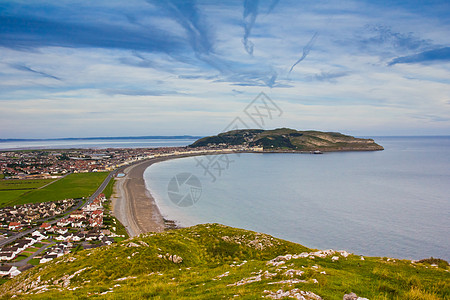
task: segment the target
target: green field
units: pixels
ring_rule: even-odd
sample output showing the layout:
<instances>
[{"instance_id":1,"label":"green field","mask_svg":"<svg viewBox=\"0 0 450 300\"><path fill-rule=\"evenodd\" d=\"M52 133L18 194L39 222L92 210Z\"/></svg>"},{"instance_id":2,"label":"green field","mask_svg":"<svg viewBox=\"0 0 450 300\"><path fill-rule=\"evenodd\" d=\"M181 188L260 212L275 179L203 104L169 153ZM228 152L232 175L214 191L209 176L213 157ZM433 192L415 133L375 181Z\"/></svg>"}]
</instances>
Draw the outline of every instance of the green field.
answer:
<instances>
[{"instance_id":1,"label":"green field","mask_svg":"<svg viewBox=\"0 0 450 300\"><path fill-rule=\"evenodd\" d=\"M15 199L19 198L19 196L23 195L43 186L54 181L56 179L44 179L22 180L11 179L7 180L0 180L0 207L10 205L14 205Z\"/></svg>"},{"instance_id":2,"label":"green field","mask_svg":"<svg viewBox=\"0 0 450 300\"><path fill-rule=\"evenodd\" d=\"M97 173L81 173L71 174L42 189L36 189L27 192L10 201L7 205L18 205L27 203L31 203L53 201L71 198L89 197L100 185L107 176L109 172L99 172ZM0 201L0 202L4 203L4 201Z\"/></svg>"},{"instance_id":3,"label":"green field","mask_svg":"<svg viewBox=\"0 0 450 300\"><path fill-rule=\"evenodd\" d=\"M35 189L43 186L55 180L56 179L39 179L25 180L13 179L10 179L6 180L0 180L0 191L7 190L24 190Z\"/></svg>"},{"instance_id":4,"label":"green field","mask_svg":"<svg viewBox=\"0 0 450 300\"><path fill-rule=\"evenodd\" d=\"M109 199L110 199L111 196L113 192L113 188L115 183L115 180L113 179L111 179L107 186L105 188L103 192L106 198Z\"/></svg>"}]
</instances>

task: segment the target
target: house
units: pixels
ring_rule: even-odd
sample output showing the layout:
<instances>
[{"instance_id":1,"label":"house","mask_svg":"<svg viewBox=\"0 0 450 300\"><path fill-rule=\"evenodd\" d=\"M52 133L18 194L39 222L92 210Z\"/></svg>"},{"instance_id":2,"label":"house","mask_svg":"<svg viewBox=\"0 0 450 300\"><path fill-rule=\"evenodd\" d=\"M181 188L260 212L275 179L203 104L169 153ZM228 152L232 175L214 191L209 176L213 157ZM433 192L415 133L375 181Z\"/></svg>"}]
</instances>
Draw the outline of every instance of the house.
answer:
<instances>
[{"instance_id":1,"label":"house","mask_svg":"<svg viewBox=\"0 0 450 300\"><path fill-rule=\"evenodd\" d=\"M40 241L46 238L46 236L41 232L37 230L32 233L32 237L36 239L38 241Z\"/></svg>"},{"instance_id":2,"label":"house","mask_svg":"<svg viewBox=\"0 0 450 300\"><path fill-rule=\"evenodd\" d=\"M21 273L16 266L0 266L0 276L7 276L14 277L20 274Z\"/></svg>"},{"instance_id":3,"label":"house","mask_svg":"<svg viewBox=\"0 0 450 300\"><path fill-rule=\"evenodd\" d=\"M66 241L72 238L73 237L72 233L67 232L64 234L62 234L54 238L57 240L60 241Z\"/></svg>"},{"instance_id":4,"label":"house","mask_svg":"<svg viewBox=\"0 0 450 300\"><path fill-rule=\"evenodd\" d=\"M56 254L48 254L46 255L42 258L40 260L41 265L43 263L45 263L54 259L58 257Z\"/></svg>"},{"instance_id":5,"label":"house","mask_svg":"<svg viewBox=\"0 0 450 300\"><path fill-rule=\"evenodd\" d=\"M15 254L13 255L16 255L22 251L23 250L19 249L20 248L16 246L13 246L9 247L5 247L1 250L7 252L11 252Z\"/></svg>"},{"instance_id":6,"label":"house","mask_svg":"<svg viewBox=\"0 0 450 300\"><path fill-rule=\"evenodd\" d=\"M16 254L14 252L8 251L4 251L0 252L0 260L12 260L15 256Z\"/></svg>"},{"instance_id":7,"label":"house","mask_svg":"<svg viewBox=\"0 0 450 300\"><path fill-rule=\"evenodd\" d=\"M62 228L58 228L57 227L56 232L62 235L68 232L68 229L64 227L60 227Z\"/></svg>"},{"instance_id":8,"label":"house","mask_svg":"<svg viewBox=\"0 0 450 300\"><path fill-rule=\"evenodd\" d=\"M80 228L85 227L83 223L84 217L83 219L79 219L75 221L74 221L71 223L72 227L76 227Z\"/></svg>"},{"instance_id":9,"label":"house","mask_svg":"<svg viewBox=\"0 0 450 300\"><path fill-rule=\"evenodd\" d=\"M68 218L63 218L65 219L62 219L57 222L57 226L62 227L68 226L71 222Z\"/></svg>"},{"instance_id":10,"label":"house","mask_svg":"<svg viewBox=\"0 0 450 300\"><path fill-rule=\"evenodd\" d=\"M77 219L85 217L85 215L83 211L78 210L73 212L70 215L71 218Z\"/></svg>"},{"instance_id":11,"label":"house","mask_svg":"<svg viewBox=\"0 0 450 300\"><path fill-rule=\"evenodd\" d=\"M39 228L44 230L46 231L50 230L52 226L50 225L52 224L47 223L43 223Z\"/></svg>"},{"instance_id":12,"label":"house","mask_svg":"<svg viewBox=\"0 0 450 300\"><path fill-rule=\"evenodd\" d=\"M20 229L21 225L21 223L19 222L10 222L8 228L10 230L15 230Z\"/></svg>"},{"instance_id":13,"label":"house","mask_svg":"<svg viewBox=\"0 0 450 300\"><path fill-rule=\"evenodd\" d=\"M96 210L92 212L92 216L93 218L97 217L101 217L99 216L103 217L103 211L101 210Z\"/></svg>"}]
</instances>

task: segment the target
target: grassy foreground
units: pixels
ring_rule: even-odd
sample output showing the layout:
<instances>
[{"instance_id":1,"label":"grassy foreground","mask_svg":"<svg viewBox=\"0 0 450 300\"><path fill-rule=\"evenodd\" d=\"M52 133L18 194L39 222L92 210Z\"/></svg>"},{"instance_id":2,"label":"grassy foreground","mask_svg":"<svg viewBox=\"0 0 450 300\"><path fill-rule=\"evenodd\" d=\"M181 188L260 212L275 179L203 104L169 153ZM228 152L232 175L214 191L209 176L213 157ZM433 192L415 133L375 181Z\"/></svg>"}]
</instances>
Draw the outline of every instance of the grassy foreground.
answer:
<instances>
[{"instance_id":1,"label":"grassy foreground","mask_svg":"<svg viewBox=\"0 0 450 300\"><path fill-rule=\"evenodd\" d=\"M354 292L359 296L371 299L447 299L450 295L450 277L448 264L439 260L440 266L431 266L428 262L416 263L406 260L397 260L375 257L362 257L335 252L322 257L306 247L263 234L216 224L207 224L156 234L146 234L105 247L77 252L36 267L3 284L0 288L1 299L8 299L15 294L20 299L149 299L205 299L232 298L255 299L272 296L279 290L286 292L311 292L325 299L342 299L344 294ZM303 252L311 252L307 255L290 257L285 254L299 254ZM305 299L319 299L311 296L305 296Z\"/></svg>"},{"instance_id":2,"label":"grassy foreground","mask_svg":"<svg viewBox=\"0 0 450 300\"><path fill-rule=\"evenodd\" d=\"M13 206L27 203L31 203L53 201L71 198L89 197L100 185L107 176L109 172L94 172L92 173L79 173L71 174L41 189L33 190L20 196L14 200Z\"/></svg>"}]
</instances>

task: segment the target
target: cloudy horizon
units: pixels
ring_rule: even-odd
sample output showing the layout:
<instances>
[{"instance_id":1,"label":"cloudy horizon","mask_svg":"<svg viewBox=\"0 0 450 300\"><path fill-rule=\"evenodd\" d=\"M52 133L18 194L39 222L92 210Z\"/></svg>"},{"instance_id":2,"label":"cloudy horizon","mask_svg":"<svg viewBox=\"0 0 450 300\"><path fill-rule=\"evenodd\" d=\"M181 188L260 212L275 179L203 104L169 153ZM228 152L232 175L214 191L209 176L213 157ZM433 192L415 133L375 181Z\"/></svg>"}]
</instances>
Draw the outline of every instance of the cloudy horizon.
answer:
<instances>
[{"instance_id":1,"label":"cloudy horizon","mask_svg":"<svg viewBox=\"0 0 450 300\"><path fill-rule=\"evenodd\" d=\"M283 112L282 116L268 121L264 128L288 127L303 130L337 131L357 136L418 135L450 135L450 4L446 1L429 1L425 6L419 1L319 1L309 2L284 0L206 1L182 0L164 1L39 1L0 1L0 138L49 138L117 136L186 135L206 136L218 133L243 112L247 105L263 91Z\"/></svg>"}]
</instances>

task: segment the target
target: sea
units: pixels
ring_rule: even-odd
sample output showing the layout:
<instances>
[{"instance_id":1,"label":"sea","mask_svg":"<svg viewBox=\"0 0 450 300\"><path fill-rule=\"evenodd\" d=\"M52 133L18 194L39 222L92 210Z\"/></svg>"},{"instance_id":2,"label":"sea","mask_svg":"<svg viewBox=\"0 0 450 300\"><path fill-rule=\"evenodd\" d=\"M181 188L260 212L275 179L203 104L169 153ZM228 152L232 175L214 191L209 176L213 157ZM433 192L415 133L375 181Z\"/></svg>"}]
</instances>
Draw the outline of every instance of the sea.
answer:
<instances>
[{"instance_id":1,"label":"sea","mask_svg":"<svg viewBox=\"0 0 450 300\"><path fill-rule=\"evenodd\" d=\"M450 260L450 137L374 137L375 141L384 147L385 151L363 152L335 152L318 155L310 154L264 154L248 153L195 157L176 159L154 164L146 170L144 176L147 187L155 199L164 217L176 221L181 227L204 223L217 223L262 232L312 248L346 250L360 255L414 259L434 257Z\"/></svg>"}]
</instances>

